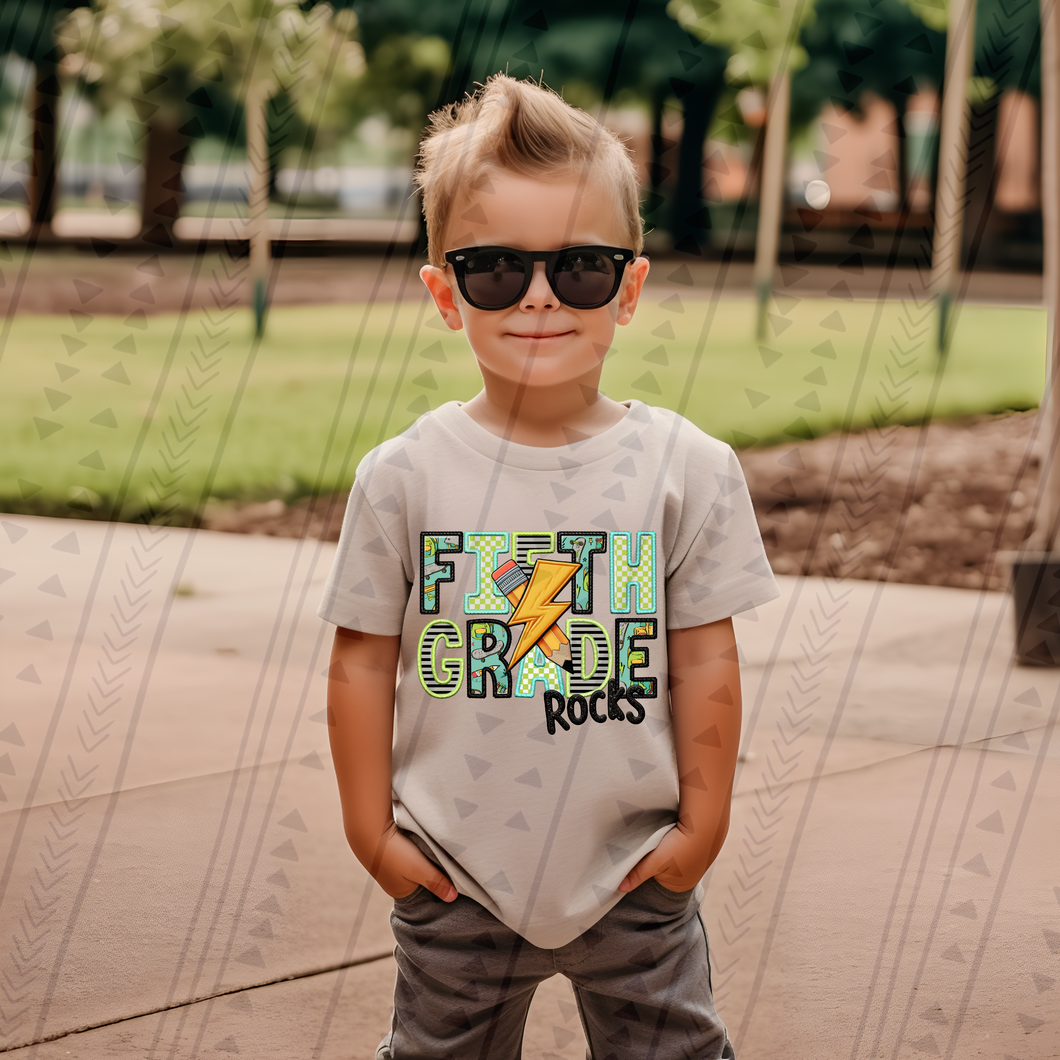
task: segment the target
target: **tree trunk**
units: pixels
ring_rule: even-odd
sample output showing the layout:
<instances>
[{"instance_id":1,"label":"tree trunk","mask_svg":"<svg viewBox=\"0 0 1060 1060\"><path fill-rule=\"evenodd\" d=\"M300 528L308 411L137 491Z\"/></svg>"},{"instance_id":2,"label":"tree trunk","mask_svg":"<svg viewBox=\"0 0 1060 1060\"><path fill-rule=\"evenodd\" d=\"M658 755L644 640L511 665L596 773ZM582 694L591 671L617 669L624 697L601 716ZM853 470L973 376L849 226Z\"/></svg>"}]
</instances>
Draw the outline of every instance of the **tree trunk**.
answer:
<instances>
[{"instance_id":1,"label":"tree trunk","mask_svg":"<svg viewBox=\"0 0 1060 1060\"><path fill-rule=\"evenodd\" d=\"M950 312L957 287L962 255L962 227L966 172L967 90L974 40L975 10L974 0L950 0L946 50L946 63L942 105L937 190L935 205L932 257L932 282L939 309L939 352L946 352L951 337Z\"/></svg>"},{"instance_id":2,"label":"tree trunk","mask_svg":"<svg viewBox=\"0 0 1060 1060\"><path fill-rule=\"evenodd\" d=\"M247 90L244 108L245 118L249 185L248 192L248 228L250 243L250 269L252 284L252 296L255 321L255 334L260 337L263 333L266 306L267 280L271 255L267 213L269 198L269 168L267 122L267 103L264 86L260 84L251 84Z\"/></svg>"},{"instance_id":3,"label":"tree trunk","mask_svg":"<svg viewBox=\"0 0 1060 1060\"><path fill-rule=\"evenodd\" d=\"M1060 393L1060 330L1057 325L1060 306L1060 14L1048 0L1042 0L1041 113L1041 162L1043 234L1043 298L1048 314L1048 359L1045 397L1040 413L1042 428L1042 474L1045 485L1043 501L1036 520L1035 540L1046 553L1056 552L1060 533Z\"/></svg>"},{"instance_id":4,"label":"tree trunk","mask_svg":"<svg viewBox=\"0 0 1060 1060\"><path fill-rule=\"evenodd\" d=\"M962 265L972 270L980 256L986 257L988 265L991 252L996 252L996 224L990 225L993 218L992 202L996 181L996 160L1000 95L999 91L984 102L968 106L970 122L978 130L969 132L965 171L964 216L962 222ZM982 232L977 241L977 232L984 213L987 222L982 227Z\"/></svg>"},{"instance_id":5,"label":"tree trunk","mask_svg":"<svg viewBox=\"0 0 1060 1060\"><path fill-rule=\"evenodd\" d=\"M662 157L670 148L669 142L664 142L662 122L668 91L667 87L657 87L652 95L651 106L652 127L651 138L651 159L648 172L649 192L644 207L646 220L652 215L665 216L659 213L665 203L665 196L662 189L666 179L670 174L670 169L663 164Z\"/></svg>"},{"instance_id":6,"label":"tree trunk","mask_svg":"<svg viewBox=\"0 0 1060 1060\"><path fill-rule=\"evenodd\" d=\"M190 142L189 137L173 124L159 123L149 126L143 161L144 172L141 202L141 238L147 243L166 248L174 246L173 226L179 216L183 195L182 173Z\"/></svg>"},{"instance_id":7,"label":"tree trunk","mask_svg":"<svg viewBox=\"0 0 1060 1060\"><path fill-rule=\"evenodd\" d=\"M764 134L754 266L754 282L757 304L756 332L759 338L764 337L767 301L771 293L776 264L784 197L785 164L790 102L790 74L783 72L775 75L770 85Z\"/></svg>"},{"instance_id":8,"label":"tree trunk","mask_svg":"<svg viewBox=\"0 0 1060 1060\"><path fill-rule=\"evenodd\" d=\"M53 222L57 201L58 167L57 137L60 90L55 65L39 61L35 67L32 119L33 123L32 144L32 169L28 193L31 234L37 236Z\"/></svg>"},{"instance_id":9,"label":"tree trunk","mask_svg":"<svg viewBox=\"0 0 1060 1060\"><path fill-rule=\"evenodd\" d=\"M897 103L895 123L897 142L897 208L901 213L909 209L909 188L911 176L906 123L905 121L906 109L904 101Z\"/></svg>"},{"instance_id":10,"label":"tree trunk","mask_svg":"<svg viewBox=\"0 0 1060 1060\"><path fill-rule=\"evenodd\" d=\"M710 241L706 234L711 228L709 209L703 197L703 166L704 142L724 83L720 72L718 77L696 84L693 90L682 98L683 116L683 129L678 150L678 168L677 183L670 212L670 229L676 250L696 255L702 255L700 241Z\"/></svg>"}]
</instances>

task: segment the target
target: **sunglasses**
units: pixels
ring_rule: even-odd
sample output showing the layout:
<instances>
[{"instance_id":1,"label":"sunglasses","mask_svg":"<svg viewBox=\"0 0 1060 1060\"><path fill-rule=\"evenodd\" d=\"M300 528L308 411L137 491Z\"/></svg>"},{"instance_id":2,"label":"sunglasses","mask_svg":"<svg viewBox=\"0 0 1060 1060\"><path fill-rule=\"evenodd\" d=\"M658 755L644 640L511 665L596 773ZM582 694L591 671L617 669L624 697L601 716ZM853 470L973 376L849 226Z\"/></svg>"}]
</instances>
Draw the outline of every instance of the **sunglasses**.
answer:
<instances>
[{"instance_id":1,"label":"sunglasses","mask_svg":"<svg viewBox=\"0 0 1060 1060\"><path fill-rule=\"evenodd\" d=\"M461 294L470 305L481 310L501 310L511 307L521 300L530 286L535 262L545 262L545 275L552 290L562 303L574 309L595 309L603 306L612 300L618 291L626 264L634 259L635 253L629 248L587 245L570 247L554 251L527 251L495 246L471 247L445 252L445 261L453 267Z\"/></svg>"}]
</instances>

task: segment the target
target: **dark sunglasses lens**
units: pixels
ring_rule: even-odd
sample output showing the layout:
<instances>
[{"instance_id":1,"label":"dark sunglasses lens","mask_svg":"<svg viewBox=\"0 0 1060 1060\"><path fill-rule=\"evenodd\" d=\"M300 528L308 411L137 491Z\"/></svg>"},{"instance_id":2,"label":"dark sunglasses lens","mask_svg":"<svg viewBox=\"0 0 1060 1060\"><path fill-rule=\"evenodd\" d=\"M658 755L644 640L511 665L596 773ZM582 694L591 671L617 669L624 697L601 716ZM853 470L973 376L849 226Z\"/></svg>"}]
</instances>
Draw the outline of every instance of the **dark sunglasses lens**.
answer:
<instances>
[{"instance_id":1,"label":"dark sunglasses lens","mask_svg":"<svg viewBox=\"0 0 1060 1060\"><path fill-rule=\"evenodd\" d=\"M464 279L467 295L474 302L483 307L501 307L514 303L523 288L525 272L523 260L513 255L501 252L485 252L471 255L466 262Z\"/></svg>"},{"instance_id":2,"label":"dark sunglasses lens","mask_svg":"<svg viewBox=\"0 0 1060 1060\"><path fill-rule=\"evenodd\" d=\"M557 264L554 276L555 290L571 306L594 306L608 299L615 285L616 262L604 254L593 251L574 251L561 258Z\"/></svg>"}]
</instances>

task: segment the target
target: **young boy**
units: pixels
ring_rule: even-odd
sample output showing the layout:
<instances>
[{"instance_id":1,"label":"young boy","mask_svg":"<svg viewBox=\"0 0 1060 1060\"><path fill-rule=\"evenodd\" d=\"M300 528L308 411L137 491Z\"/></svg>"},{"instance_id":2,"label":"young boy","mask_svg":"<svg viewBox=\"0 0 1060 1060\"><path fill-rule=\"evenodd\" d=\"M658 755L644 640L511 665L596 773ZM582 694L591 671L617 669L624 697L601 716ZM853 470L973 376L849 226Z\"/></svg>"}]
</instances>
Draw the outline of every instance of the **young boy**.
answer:
<instances>
[{"instance_id":1,"label":"young boy","mask_svg":"<svg viewBox=\"0 0 1060 1060\"><path fill-rule=\"evenodd\" d=\"M483 379L483 391L466 403L449 402L367 455L358 468L320 616L337 625L328 701L331 741L349 846L392 898L398 974L392 1029L378 1049L377 1060L517 1060L527 1008L537 984L559 971L572 980L592 1059L704 1060L735 1055L712 1001L699 883L726 837L740 726L739 672L730 615L777 596L738 462L731 449L667 410L606 398L597 388L616 325L631 321L645 277L636 172L622 144L590 117L540 86L498 75L464 103L435 115L419 159L430 263L420 273L448 327L465 329Z\"/></svg>"}]
</instances>

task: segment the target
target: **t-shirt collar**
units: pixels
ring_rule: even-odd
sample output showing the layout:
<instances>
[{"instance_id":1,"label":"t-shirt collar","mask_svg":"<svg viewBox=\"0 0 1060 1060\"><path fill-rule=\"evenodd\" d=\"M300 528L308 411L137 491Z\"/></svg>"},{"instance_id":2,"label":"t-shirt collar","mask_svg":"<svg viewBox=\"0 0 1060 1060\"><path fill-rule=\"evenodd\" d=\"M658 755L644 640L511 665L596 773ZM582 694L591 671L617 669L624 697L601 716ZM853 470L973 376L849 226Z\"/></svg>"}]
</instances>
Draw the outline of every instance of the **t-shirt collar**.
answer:
<instances>
[{"instance_id":1,"label":"t-shirt collar","mask_svg":"<svg viewBox=\"0 0 1060 1060\"><path fill-rule=\"evenodd\" d=\"M643 402L635 399L619 402L629 410L621 419L601 433L572 444L555 447L536 447L505 440L485 429L463 410L463 402L451 401L440 406L433 414L432 419L462 442L485 457L508 466L531 470L568 471L611 456L622 449L637 432L651 422L650 412Z\"/></svg>"}]
</instances>

